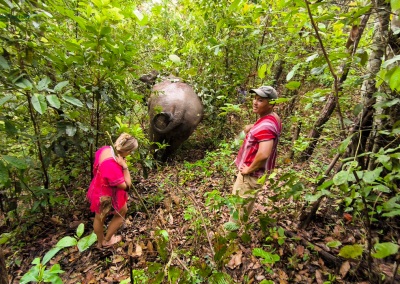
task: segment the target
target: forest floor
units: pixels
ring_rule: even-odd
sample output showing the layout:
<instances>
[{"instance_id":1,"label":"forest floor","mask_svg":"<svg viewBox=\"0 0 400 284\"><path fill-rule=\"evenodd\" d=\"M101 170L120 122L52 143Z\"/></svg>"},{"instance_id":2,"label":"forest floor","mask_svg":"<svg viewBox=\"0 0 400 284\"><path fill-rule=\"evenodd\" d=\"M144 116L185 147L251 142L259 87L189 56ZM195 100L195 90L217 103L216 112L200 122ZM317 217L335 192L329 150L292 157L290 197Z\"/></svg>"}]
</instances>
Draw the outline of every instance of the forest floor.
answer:
<instances>
[{"instance_id":1,"label":"forest floor","mask_svg":"<svg viewBox=\"0 0 400 284\"><path fill-rule=\"evenodd\" d=\"M218 189L223 197L230 194L236 177L234 166L230 164L235 158L235 152L224 158L229 160L230 170L228 175L222 171L210 170L210 176L194 174L181 186L182 172L191 173L185 167L185 163L195 163L204 159L207 148L199 146L180 151L173 159L161 167L151 170L147 179L136 176L134 183L153 216L149 221L133 192L129 192L128 211L125 222L118 232L124 241L110 249L98 249L93 245L82 253L75 247L63 250L50 260L50 265L58 263L65 272L60 275L64 283L117 283L128 278L130 269L138 270L145 269L148 262L162 262L157 251L155 239L155 230L163 229L168 232L170 243L177 256L169 265L184 268L181 263L188 267L212 263L212 253L199 211L203 214L210 239L215 249L216 235L224 235L223 224L229 220L229 210L225 205L219 210L211 210L206 205L205 193ZM366 246L366 233L359 216L353 216L347 213L338 215L338 205L334 199L325 199L313 220L306 230L296 230L305 201L291 198L274 202L267 198L275 195L265 186L259 197L253 214L250 219L248 233L250 239L237 238L231 241L230 252L220 270L229 274L236 283L259 283L265 280L271 280L275 283L369 283L366 261L337 257L342 245L359 243ZM92 232L93 217L85 197L73 197L73 193L69 191L74 207L59 211L51 218L36 221L26 233L18 237L14 243L4 245L3 250L7 260L10 283L18 283L22 275L30 269L33 259L44 256L62 237L75 235L76 229L81 222L86 225L84 237ZM395 224L380 222L373 226L373 237L384 241L399 240L399 231ZM383 260L374 259L374 269L381 278L389 279L393 277L395 258L389 257ZM262 259L252 254L254 248L262 248L279 255L280 260L273 264L260 263ZM282 157L277 166L278 177L288 167L300 172L311 168L311 162L284 164ZM273 219L265 232L260 229L259 216L267 216ZM328 247L326 243L340 240L341 245L337 247ZM284 157L286 148L281 146L279 156ZM285 234L282 238L280 232L283 228ZM191 200L190 196L195 198L197 205ZM134 258L130 267L130 256ZM317 174L310 170L309 175ZM312 188L311 184L305 186ZM110 215L106 223L111 219Z\"/></svg>"}]
</instances>

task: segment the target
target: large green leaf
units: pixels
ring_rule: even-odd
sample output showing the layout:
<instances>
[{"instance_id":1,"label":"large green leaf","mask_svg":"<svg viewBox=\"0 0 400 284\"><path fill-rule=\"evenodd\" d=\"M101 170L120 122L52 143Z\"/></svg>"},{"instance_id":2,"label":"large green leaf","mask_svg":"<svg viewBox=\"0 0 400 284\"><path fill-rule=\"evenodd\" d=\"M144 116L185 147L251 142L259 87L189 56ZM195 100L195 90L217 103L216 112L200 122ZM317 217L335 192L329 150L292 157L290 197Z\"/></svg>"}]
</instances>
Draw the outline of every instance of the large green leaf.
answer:
<instances>
[{"instance_id":1,"label":"large green leaf","mask_svg":"<svg viewBox=\"0 0 400 284\"><path fill-rule=\"evenodd\" d=\"M258 75L261 79L265 78L266 74L265 76L265 73L267 69L267 65L265 64L261 66L258 70Z\"/></svg>"},{"instance_id":2,"label":"large green leaf","mask_svg":"<svg viewBox=\"0 0 400 284\"><path fill-rule=\"evenodd\" d=\"M54 87L54 92L60 92L64 86L65 87L67 84L68 86L69 81L63 81L59 83Z\"/></svg>"},{"instance_id":3,"label":"large green leaf","mask_svg":"<svg viewBox=\"0 0 400 284\"><path fill-rule=\"evenodd\" d=\"M384 258L390 255L398 253L399 245L392 243L378 243L374 245L374 247L377 252L377 253L371 255L376 258Z\"/></svg>"},{"instance_id":4,"label":"large green leaf","mask_svg":"<svg viewBox=\"0 0 400 284\"><path fill-rule=\"evenodd\" d=\"M230 231L235 231L239 229L240 227L241 226L234 222L226 222L228 223L224 223L224 226L225 230Z\"/></svg>"},{"instance_id":5,"label":"large green leaf","mask_svg":"<svg viewBox=\"0 0 400 284\"><path fill-rule=\"evenodd\" d=\"M379 167L372 171L368 171L364 173L363 178L362 178L365 183L371 183L375 181L380 175L383 169L382 167Z\"/></svg>"},{"instance_id":6,"label":"large green leaf","mask_svg":"<svg viewBox=\"0 0 400 284\"><path fill-rule=\"evenodd\" d=\"M2 160L0 160L0 182L5 182L9 179L9 175L7 167L5 166Z\"/></svg>"},{"instance_id":7,"label":"large green leaf","mask_svg":"<svg viewBox=\"0 0 400 284\"><path fill-rule=\"evenodd\" d=\"M57 109L60 108L60 102L57 96L55 95L47 95L46 98L49 103L52 107L57 108Z\"/></svg>"},{"instance_id":8,"label":"large green leaf","mask_svg":"<svg viewBox=\"0 0 400 284\"><path fill-rule=\"evenodd\" d=\"M41 80L37 85L37 89L40 91L42 91L46 89L47 89L48 85L52 82L51 81L47 76Z\"/></svg>"},{"instance_id":9,"label":"large green leaf","mask_svg":"<svg viewBox=\"0 0 400 284\"><path fill-rule=\"evenodd\" d=\"M389 84L390 88L393 90L397 89L397 88L400 83L400 68L396 66L396 70L394 71L390 77Z\"/></svg>"},{"instance_id":10,"label":"large green leaf","mask_svg":"<svg viewBox=\"0 0 400 284\"><path fill-rule=\"evenodd\" d=\"M400 60L400 55L397 55L392 58L386 61L382 64L382 68L386 68L387 67L391 64L399 60ZM394 0L397 2L400 4L400 0ZM393 5L393 0L392 1L392 7Z\"/></svg>"},{"instance_id":11,"label":"large green leaf","mask_svg":"<svg viewBox=\"0 0 400 284\"><path fill-rule=\"evenodd\" d=\"M19 169L26 169L27 167L26 163L24 161L13 156L9 156L3 155L2 157L5 161L13 166L14 166Z\"/></svg>"},{"instance_id":12,"label":"large green leaf","mask_svg":"<svg viewBox=\"0 0 400 284\"><path fill-rule=\"evenodd\" d=\"M7 61L4 57L0 55L0 68L1 66L4 70L5 69L9 70L10 68Z\"/></svg>"},{"instance_id":13,"label":"large green leaf","mask_svg":"<svg viewBox=\"0 0 400 284\"><path fill-rule=\"evenodd\" d=\"M13 97L12 95L7 95L9 96L6 96L0 99L0 106L1 106Z\"/></svg>"},{"instance_id":14,"label":"large green leaf","mask_svg":"<svg viewBox=\"0 0 400 284\"><path fill-rule=\"evenodd\" d=\"M15 85L25 90L25 89L28 90L32 89L32 83L28 80L24 78L21 79L15 82Z\"/></svg>"},{"instance_id":15,"label":"large green leaf","mask_svg":"<svg viewBox=\"0 0 400 284\"><path fill-rule=\"evenodd\" d=\"M66 95L63 95L62 98L69 103L79 107L82 107L83 105L80 100L74 97Z\"/></svg>"},{"instance_id":16,"label":"large green leaf","mask_svg":"<svg viewBox=\"0 0 400 284\"><path fill-rule=\"evenodd\" d=\"M339 185L343 184L347 182L348 176L349 175L348 171L341 171L335 175L333 179L333 181L335 185Z\"/></svg>"},{"instance_id":17,"label":"large green leaf","mask_svg":"<svg viewBox=\"0 0 400 284\"><path fill-rule=\"evenodd\" d=\"M337 247L342 245L343 244L339 241L330 241L332 242L328 242L326 245L329 247Z\"/></svg>"},{"instance_id":18,"label":"large green leaf","mask_svg":"<svg viewBox=\"0 0 400 284\"><path fill-rule=\"evenodd\" d=\"M97 241L97 236L93 231L92 234L83 238L79 240L78 244L77 245L80 252L84 251ZM83 225L82 223L81 225Z\"/></svg>"},{"instance_id":19,"label":"large green leaf","mask_svg":"<svg viewBox=\"0 0 400 284\"><path fill-rule=\"evenodd\" d=\"M353 136L354 135L351 135L343 141L341 143L338 150L339 150L340 153L344 153L345 152L347 148L350 143Z\"/></svg>"},{"instance_id":20,"label":"large green leaf","mask_svg":"<svg viewBox=\"0 0 400 284\"><path fill-rule=\"evenodd\" d=\"M279 255L274 254L267 252L260 248L257 248L253 249L253 254L254 256L258 256L263 258L265 259L261 262L264 263L274 263L280 260L280 259Z\"/></svg>"},{"instance_id":21,"label":"large green leaf","mask_svg":"<svg viewBox=\"0 0 400 284\"><path fill-rule=\"evenodd\" d=\"M180 64L181 63L180 58L176 55L174 54L170 54L172 55L169 55L170 60L177 64Z\"/></svg>"},{"instance_id":22,"label":"large green leaf","mask_svg":"<svg viewBox=\"0 0 400 284\"><path fill-rule=\"evenodd\" d=\"M301 83L299 82L293 81L291 82L290 82L284 86L288 89L293 90L294 90L300 87Z\"/></svg>"},{"instance_id":23,"label":"large green leaf","mask_svg":"<svg viewBox=\"0 0 400 284\"><path fill-rule=\"evenodd\" d=\"M234 0L230 6L229 5L229 10L233 10L237 9L238 5L240 4L241 0Z\"/></svg>"},{"instance_id":24,"label":"large green leaf","mask_svg":"<svg viewBox=\"0 0 400 284\"><path fill-rule=\"evenodd\" d=\"M75 238L68 236L63 238L56 244L56 247L69 247L77 245L77 240Z\"/></svg>"},{"instance_id":25,"label":"large green leaf","mask_svg":"<svg viewBox=\"0 0 400 284\"><path fill-rule=\"evenodd\" d=\"M43 258L42 264L44 265L55 255L64 247L56 247L47 252Z\"/></svg>"},{"instance_id":26,"label":"large green leaf","mask_svg":"<svg viewBox=\"0 0 400 284\"><path fill-rule=\"evenodd\" d=\"M77 236L80 237L81 237L84 231L84 223L82 223L78 226L77 231Z\"/></svg>"},{"instance_id":27,"label":"large green leaf","mask_svg":"<svg viewBox=\"0 0 400 284\"><path fill-rule=\"evenodd\" d=\"M360 245L357 244L353 245L348 245L343 247L340 251L339 256L346 258L356 258L361 255L362 255L363 251L363 247Z\"/></svg>"},{"instance_id":28,"label":"large green leaf","mask_svg":"<svg viewBox=\"0 0 400 284\"><path fill-rule=\"evenodd\" d=\"M47 104L44 96L40 94L35 94L35 95L31 97L31 101L33 106L35 110L41 114L42 114L46 111L47 107Z\"/></svg>"}]
</instances>

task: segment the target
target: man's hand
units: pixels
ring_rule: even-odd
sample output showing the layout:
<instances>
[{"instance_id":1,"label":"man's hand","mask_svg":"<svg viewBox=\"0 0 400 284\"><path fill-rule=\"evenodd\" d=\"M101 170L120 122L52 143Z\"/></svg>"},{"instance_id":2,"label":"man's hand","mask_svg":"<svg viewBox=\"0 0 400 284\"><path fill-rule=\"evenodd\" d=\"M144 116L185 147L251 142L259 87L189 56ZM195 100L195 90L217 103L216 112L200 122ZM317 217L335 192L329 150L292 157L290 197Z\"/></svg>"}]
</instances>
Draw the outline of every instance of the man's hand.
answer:
<instances>
[{"instance_id":1,"label":"man's hand","mask_svg":"<svg viewBox=\"0 0 400 284\"><path fill-rule=\"evenodd\" d=\"M251 125L246 125L244 128L244 132L247 133L249 132L254 125L255 124L249 124Z\"/></svg>"},{"instance_id":2,"label":"man's hand","mask_svg":"<svg viewBox=\"0 0 400 284\"><path fill-rule=\"evenodd\" d=\"M251 168L246 165L244 163L240 168L240 170L239 168L241 174L243 175L247 175L251 173L249 170Z\"/></svg>"}]
</instances>

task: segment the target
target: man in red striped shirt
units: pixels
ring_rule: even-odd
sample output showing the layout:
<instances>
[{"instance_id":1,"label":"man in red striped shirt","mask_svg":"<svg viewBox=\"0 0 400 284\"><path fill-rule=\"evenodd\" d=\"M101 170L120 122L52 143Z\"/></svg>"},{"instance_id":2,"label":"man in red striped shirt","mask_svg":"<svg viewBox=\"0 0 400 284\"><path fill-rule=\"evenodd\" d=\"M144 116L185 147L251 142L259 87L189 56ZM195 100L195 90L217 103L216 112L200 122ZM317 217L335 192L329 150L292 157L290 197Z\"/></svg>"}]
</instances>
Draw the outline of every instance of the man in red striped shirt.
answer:
<instances>
[{"instance_id":1,"label":"man in red striped shirt","mask_svg":"<svg viewBox=\"0 0 400 284\"><path fill-rule=\"evenodd\" d=\"M279 98L276 90L270 86L261 86L260 88L249 90L256 95L253 100L253 113L259 114L259 119L255 124L246 126L244 130L247 134L243 144L239 151L238 155L235 162L239 170L235 184L233 188L233 194L237 194L241 197L245 199L244 205L240 209L240 214L237 212L230 217L230 222L238 223L242 221L247 222L249 217L252 213L257 196L258 191L264 186L257 182L266 172L270 173L274 169L277 152L277 147L282 127L280 117L273 111L274 101Z\"/></svg>"}]
</instances>

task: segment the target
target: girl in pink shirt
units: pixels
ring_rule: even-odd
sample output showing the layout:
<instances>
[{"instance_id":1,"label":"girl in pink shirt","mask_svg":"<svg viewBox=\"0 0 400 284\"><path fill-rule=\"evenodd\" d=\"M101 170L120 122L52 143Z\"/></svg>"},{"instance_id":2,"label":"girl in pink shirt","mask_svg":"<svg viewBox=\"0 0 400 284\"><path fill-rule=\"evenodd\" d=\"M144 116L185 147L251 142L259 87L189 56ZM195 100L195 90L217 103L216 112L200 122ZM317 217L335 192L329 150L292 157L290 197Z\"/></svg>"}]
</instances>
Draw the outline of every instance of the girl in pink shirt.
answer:
<instances>
[{"instance_id":1,"label":"girl in pink shirt","mask_svg":"<svg viewBox=\"0 0 400 284\"><path fill-rule=\"evenodd\" d=\"M87 197L91 205L90 207L91 211L96 213L93 226L98 239L98 248L111 246L121 241L121 236L114 235L123 222L127 209L127 194L125 190L131 186L131 177L127 166L125 157L129 155L138 148L137 140L129 134L124 133L119 136L114 145L117 153L114 152L111 146L107 146L103 147L96 152L93 171L94 177L89 188ZM103 231L105 217L111 207L114 207L116 213L109 225L107 233L105 237Z\"/></svg>"}]
</instances>

